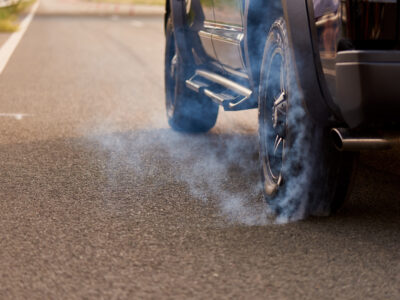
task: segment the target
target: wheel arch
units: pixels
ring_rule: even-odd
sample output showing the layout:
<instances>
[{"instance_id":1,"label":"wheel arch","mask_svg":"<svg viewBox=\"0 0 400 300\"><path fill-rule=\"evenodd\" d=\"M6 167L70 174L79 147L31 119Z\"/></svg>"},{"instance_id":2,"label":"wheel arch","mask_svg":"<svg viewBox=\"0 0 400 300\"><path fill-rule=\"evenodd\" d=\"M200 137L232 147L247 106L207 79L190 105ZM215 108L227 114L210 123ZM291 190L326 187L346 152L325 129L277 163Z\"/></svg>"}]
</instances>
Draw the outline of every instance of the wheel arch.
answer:
<instances>
[{"instance_id":1,"label":"wheel arch","mask_svg":"<svg viewBox=\"0 0 400 300\"><path fill-rule=\"evenodd\" d=\"M304 0L287 0L269 1L266 3L262 0L245 0L244 22L245 30L245 58L247 66L250 70L250 74L253 90L258 90L260 68L264 47L270 26L279 17L283 15L287 24L289 41L292 48L297 78L298 83L301 88L306 106L308 112L315 121L322 125L327 125L329 121L333 120L332 108L327 103L330 99L323 89L322 80L318 71L318 60L319 54L314 52L313 39L310 24L308 5L310 1Z\"/></svg>"},{"instance_id":2,"label":"wheel arch","mask_svg":"<svg viewBox=\"0 0 400 300\"><path fill-rule=\"evenodd\" d=\"M192 54L190 48L187 43L186 38L187 34L186 33L187 28L185 27L186 15L185 0L167 0L166 5L164 19L165 24L164 25L166 29L169 16L172 18L172 24L175 37L175 42L180 55L183 59L183 61L188 62L192 61Z\"/></svg>"},{"instance_id":3,"label":"wheel arch","mask_svg":"<svg viewBox=\"0 0 400 300\"><path fill-rule=\"evenodd\" d=\"M170 0L166 0L164 16L164 33L166 30L168 18L171 13L170 2Z\"/></svg>"},{"instance_id":4,"label":"wheel arch","mask_svg":"<svg viewBox=\"0 0 400 300\"><path fill-rule=\"evenodd\" d=\"M245 0L244 13L244 21L243 19L245 33L244 46L245 65L249 71L250 80L254 91L258 92L258 88L260 77L260 68L264 50L264 46L266 41L269 29L273 22L272 20L276 19L272 14L271 18L269 13L271 10L272 2L280 4L280 1L269 1L266 3L262 0ZM265 15L267 12L267 18Z\"/></svg>"}]
</instances>

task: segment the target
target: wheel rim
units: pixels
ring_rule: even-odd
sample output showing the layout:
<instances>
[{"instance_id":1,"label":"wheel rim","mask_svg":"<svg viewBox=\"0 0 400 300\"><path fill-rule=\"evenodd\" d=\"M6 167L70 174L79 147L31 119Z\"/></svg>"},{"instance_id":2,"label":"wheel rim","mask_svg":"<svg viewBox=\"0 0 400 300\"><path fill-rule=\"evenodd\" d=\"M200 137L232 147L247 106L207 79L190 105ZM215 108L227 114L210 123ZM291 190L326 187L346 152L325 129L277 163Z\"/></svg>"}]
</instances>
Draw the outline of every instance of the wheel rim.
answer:
<instances>
[{"instance_id":1,"label":"wheel rim","mask_svg":"<svg viewBox=\"0 0 400 300\"><path fill-rule=\"evenodd\" d=\"M285 157L287 125L288 93L286 83L286 66L285 55L280 47L276 47L271 50L271 54L266 67L265 81L262 82L261 98L260 105L260 143L264 182L266 193L270 195L275 193L282 182L282 170Z\"/></svg>"}]
</instances>

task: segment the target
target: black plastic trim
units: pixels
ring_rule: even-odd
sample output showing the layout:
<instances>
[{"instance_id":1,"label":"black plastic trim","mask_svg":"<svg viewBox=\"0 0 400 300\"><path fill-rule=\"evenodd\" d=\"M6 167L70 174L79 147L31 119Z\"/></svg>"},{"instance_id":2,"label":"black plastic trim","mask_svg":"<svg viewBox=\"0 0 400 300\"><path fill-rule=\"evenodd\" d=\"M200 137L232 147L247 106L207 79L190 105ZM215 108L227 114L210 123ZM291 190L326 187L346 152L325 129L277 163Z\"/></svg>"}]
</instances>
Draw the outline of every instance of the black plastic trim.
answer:
<instances>
[{"instance_id":1,"label":"black plastic trim","mask_svg":"<svg viewBox=\"0 0 400 300\"><path fill-rule=\"evenodd\" d=\"M382 124L389 124L393 122L399 122L400 106L400 85L395 82L397 78L400 78L400 51L364 51L354 50L352 51L344 51L338 53L336 65L337 78L336 87L338 96L336 101L347 124L352 128L370 123L378 122Z\"/></svg>"},{"instance_id":2,"label":"black plastic trim","mask_svg":"<svg viewBox=\"0 0 400 300\"><path fill-rule=\"evenodd\" d=\"M175 38L175 42L178 50L184 62L189 62L193 61L192 54L186 42L186 35L187 37L186 30L187 32L186 23L186 9L184 0L168 0L169 4L170 12L172 16Z\"/></svg>"},{"instance_id":3,"label":"black plastic trim","mask_svg":"<svg viewBox=\"0 0 400 300\"><path fill-rule=\"evenodd\" d=\"M322 125L328 125L332 120L334 107L333 102L329 106L326 100L322 81L322 66L318 64L319 54L315 51L313 38L310 26L308 10L307 4L307 0L282 0L282 4L286 21L289 29L289 39L292 47L295 60L295 65L297 72L297 78L302 90L307 110L315 121Z\"/></svg>"}]
</instances>

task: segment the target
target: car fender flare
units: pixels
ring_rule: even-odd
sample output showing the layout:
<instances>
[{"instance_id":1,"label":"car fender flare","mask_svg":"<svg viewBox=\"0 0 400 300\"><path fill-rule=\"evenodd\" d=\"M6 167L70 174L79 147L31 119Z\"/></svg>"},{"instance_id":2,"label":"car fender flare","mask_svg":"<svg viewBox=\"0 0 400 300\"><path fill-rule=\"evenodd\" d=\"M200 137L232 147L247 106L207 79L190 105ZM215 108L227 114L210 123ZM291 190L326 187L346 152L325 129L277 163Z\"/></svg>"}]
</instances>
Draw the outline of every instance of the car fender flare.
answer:
<instances>
[{"instance_id":1,"label":"car fender flare","mask_svg":"<svg viewBox=\"0 0 400 300\"><path fill-rule=\"evenodd\" d=\"M332 109L328 103L330 97L325 88L323 80L318 71L320 66L318 68L319 59L319 54L314 51L313 38L311 30L307 0L282 0L282 6L288 29L289 40L293 53L295 64L297 80L302 91L305 104L307 110L313 119L318 123L322 125L327 125L332 119Z\"/></svg>"},{"instance_id":2,"label":"car fender flare","mask_svg":"<svg viewBox=\"0 0 400 300\"><path fill-rule=\"evenodd\" d=\"M167 0L166 2L165 17L164 22L166 27L168 18L171 14L173 24L173 28L175 37L175 42L178 50L184 62L188 62L192 61L191 52L187 45L186 40L186 29L187 31L186 24L186 15L185 0Z\"/></svg>"}]
</instances>

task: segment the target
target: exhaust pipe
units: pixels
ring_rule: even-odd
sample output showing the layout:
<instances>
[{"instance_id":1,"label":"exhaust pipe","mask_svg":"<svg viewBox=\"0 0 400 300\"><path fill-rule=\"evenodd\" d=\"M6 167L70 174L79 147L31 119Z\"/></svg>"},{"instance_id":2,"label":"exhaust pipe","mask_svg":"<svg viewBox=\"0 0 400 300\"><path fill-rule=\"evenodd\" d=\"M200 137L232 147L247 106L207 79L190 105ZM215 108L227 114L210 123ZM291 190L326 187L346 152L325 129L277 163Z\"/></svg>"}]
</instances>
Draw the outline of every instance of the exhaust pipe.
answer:
<instances>
[{"instance_id":1,"label":"exhaust pipe","mask_svg":"<svg viewBox=\"0 0 400 300\"><path fill-rule=\"evenodd\" d=\"M367 134L358 134L350 132L348 129L342 128L333 128L330 133L334 144L336 148L340 151L349 151L372 150L386 150L392 148L393 144L398 144L400 141L400 134L395 135L391 135Z\"/></svg>"}]
</instances>

